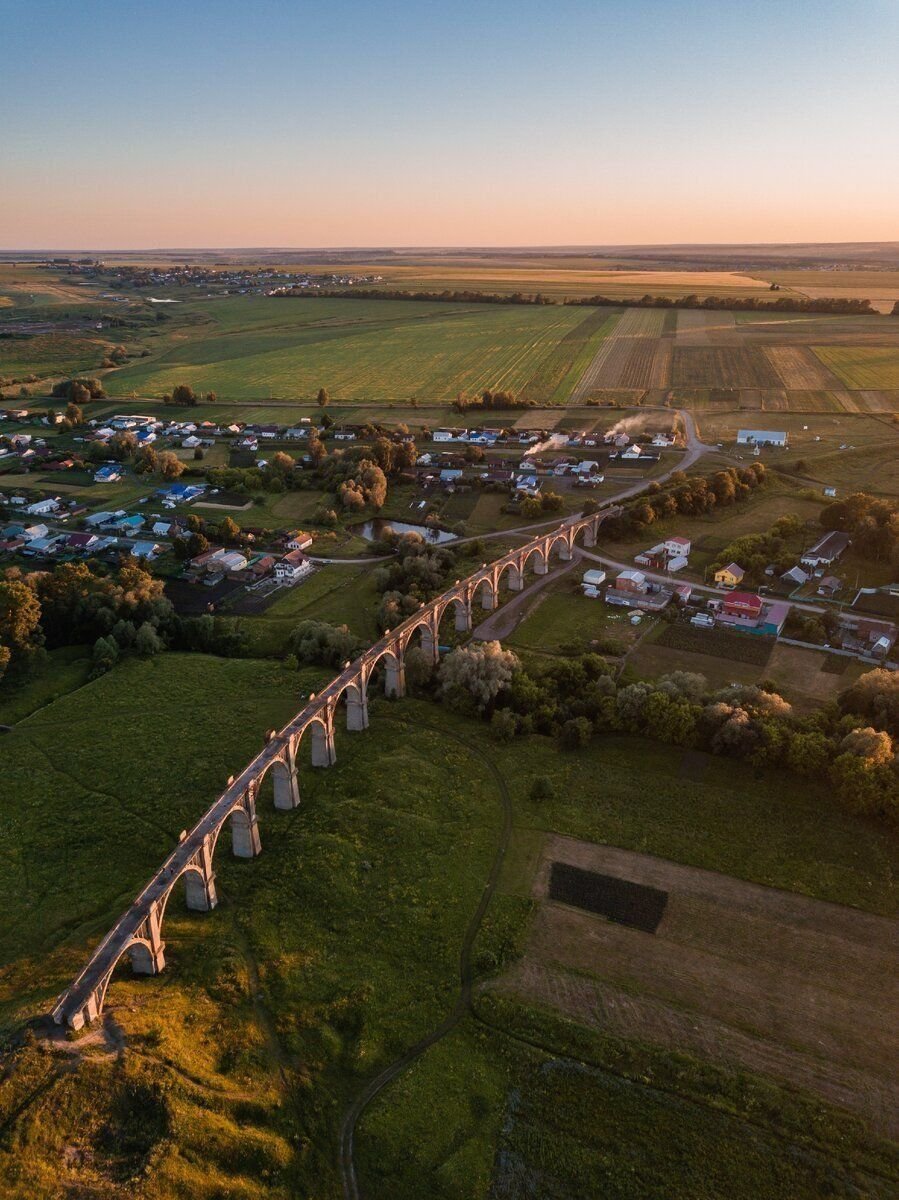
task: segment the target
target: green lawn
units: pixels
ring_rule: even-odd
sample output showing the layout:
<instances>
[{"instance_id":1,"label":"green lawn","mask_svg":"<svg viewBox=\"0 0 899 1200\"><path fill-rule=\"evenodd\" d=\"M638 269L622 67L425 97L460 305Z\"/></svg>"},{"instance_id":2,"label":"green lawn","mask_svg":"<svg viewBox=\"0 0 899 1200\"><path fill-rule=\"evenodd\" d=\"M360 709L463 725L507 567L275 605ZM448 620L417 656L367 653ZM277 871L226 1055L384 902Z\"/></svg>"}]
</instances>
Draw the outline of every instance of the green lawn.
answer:
<instances>
[{"instance_id":1,"label":"green lawn","mask_svg":"<svg viewBox=\"0 0 899 1200\"><path fill-rule=\"evenodd\" d=\"M892 347L858 346L813 346L813 352L851 389L899 389L899 349Z\"/></svg>"}]
</instances>

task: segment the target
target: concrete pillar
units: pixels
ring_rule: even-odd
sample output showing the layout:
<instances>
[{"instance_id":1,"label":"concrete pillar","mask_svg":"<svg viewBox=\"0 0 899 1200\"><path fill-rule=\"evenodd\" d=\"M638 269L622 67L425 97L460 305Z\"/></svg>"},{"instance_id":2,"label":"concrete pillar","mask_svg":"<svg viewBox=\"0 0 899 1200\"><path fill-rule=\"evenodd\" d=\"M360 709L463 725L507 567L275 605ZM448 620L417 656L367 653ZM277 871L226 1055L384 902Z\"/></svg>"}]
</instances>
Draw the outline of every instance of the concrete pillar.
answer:
<instances>
[{"instance_id":1,"label":"concrete pillar","mask_svg":"<svg viewBox=\"0 0 899 1200\"><path fill-rule=\"evenodd\" d=\"M367 697L367 693L360 681L358 688L349 688L345 694L347 703L347 730L352 731L361 731L367 729L369 724Z\"/></svg>"},{"instance_id":2,"label":"concrete pillar","mask_svg":"<svg viewBox=\"0 0 899 1200\"><path fill-rule=\"evenodd\" d=\"M421 632L421 648L428 661L435 665L439 662L439 654L438 641L433 632L429 629L424 628Z\"/></svg>"},{"instance_id":3,"label":"concrete pillar","mask_svg":"<svg viewBox=\"0 0 899 1200\"><path fill-rule=\"evenodd\" d=\"M161 928L157 909L154 904L141 931L145 941L136 943L129 949L133 973L156 975L165 968L164 948L165 944L161 936Z\"/></svg>"},{"instance_id":4,"label":"concrete pillar","mask_svg":"<svg viewBox=\"0 0 899 1200\"><path fill-rule=\"evenodd\" d=\"M493 611L496 607L496 592L489 580L485 580L479 587L482 608L487 611Z\"/></svg>"},{"instance_id":5,"label":"concrete pillar","mask_svg":"<svg viewBox=\"0 0 899 1200\"><path fill-rule=\"evenodd\" d=\"M205 839L191 866L195 869L185 872L184 877L187 909L195 911L209 911L217 905L217 896L215 888L215 875L213 869L209 837Z\"/></svg>"},{"instance_id":6,"label":"concrete pillar","mask_svg":"<svg viewBox=\"0 0 899 1200\"><path fill-rule=\"evenodd\" d=\"M454 605L455 611L455 628L457 632L470 632L472 627L472 621L470 603L466 602L463 604L458 604Z\"/></svg>"},{"instance_id":7,"label":"concrete pillar","mask_svg":"<svg viewBox=\"0 0 899 1200\"><path fill-rule=\"evenodd\" d=\"M243 858L251 858L257 856L261 851L261 844L254 800L247 797L246 806L235 810L231 815L231 823L233 850L235 856Z\"/></svg>"},{"instance_id":8,"label":"concrete pillar","mask_svg":"<svg viewBox=\"0 0 899 1200\"><path fill-rule=\"evenodd\" d=\"M547 555L545 547L542 554L534 554L533 558L535 575L543 576L548 573L548 568Z\"/></svg>"},{"instance_id":9,"label":"concrete pillar","mask_svg":"<svg viewBox=\"0 0 899 1200\"><path fill-rule=\"evenodd\" d=\"M597 527L596 523L591 523L584 527L584 544L586 548L591 548L596 546L596 537Z\"/></svg>"},{"instance_id":10,"label":"concrete pillar","mask_svg":"<svg viewBox=\"0 0 899 1200\"><path fill-rule=\"evenodd\" d=\"M572 557L571 549L567 541L563 541L557 544L560 546L560 560L564 562L570 561Z\"/></svg>"},{"instance_id":11,"label":"concrete pillar","mask_svg":"<svg viewBox=\"0 0 899 1200\"><path fill-rule=\"evenodd\" d=\"M387 695L397 698L402 698L405 694L405 671L404 664L401 658L388 657L385 661L386 665L386 681L385 690Z\"/></svg>"},{"instance_id":12,"label":"concrete pillar","mask_svg":"<svg viewBox=\"0 0 899 1200\"><path fill-rule=\"evenodd\" d=\"M215 875L211 870L204 872L197 870L192 870L185 873L184 877L187 908L192 911L211 911L217 904L217 896L215 886Z\"/></svg>"},{"instance_id":13,"label":"concrete pillar","mask_svg":"<svg viewBox=\"0 0 899 1200\"><path fill-rule=\"evenodd\" d=\"M286 764L276 764L271 768L273 780L274 807L279 810L291 810L299 806L300 802L299 788L295 763L292 761Z\"/></svg>"},{"instance_id":14,"label":"concrete pillar","mask_svg":"<svg viewBox=\"0 0 899 1200\"><path fill-rule=\"evenodd\" d=\"M510 591L515 592L519 592L523 590L524 585L522 576L522 572L519 566L514 565L508 569L507 584Z\"/></svg>"},{"instance_id":15,"label":"concrete pillar","mask_svg":"<svg viewBox=\"0 0 899 1200\"><path fill-rule=\"evenodd\" d=\"M313 722L310 730L311 742L311 763L313 767L328 767L336 763L336 753L334 739L333 726L329 724L327 728L323 727L319 722Z\"/></svg>"}]
</instances>

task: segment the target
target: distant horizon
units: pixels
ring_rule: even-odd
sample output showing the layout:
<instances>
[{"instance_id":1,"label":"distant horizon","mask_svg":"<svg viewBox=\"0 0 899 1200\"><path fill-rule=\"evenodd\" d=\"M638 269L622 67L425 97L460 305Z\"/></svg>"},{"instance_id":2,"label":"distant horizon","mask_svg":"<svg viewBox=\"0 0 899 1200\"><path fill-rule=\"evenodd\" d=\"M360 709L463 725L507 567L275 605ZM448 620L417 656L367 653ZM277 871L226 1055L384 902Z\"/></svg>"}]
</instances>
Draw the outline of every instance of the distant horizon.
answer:
<instances>
[{"instance_id":1,"label":"distant horizon","mask_svg":"<svg viewBox=\"0 0 899 1200\"><path fill-rule=\"evenodd\" d=\"M623 251L719 251L797 249L899 248L899 238L891 239L760 241L577 243L385 243L335 244L177 245L41 246L0 247L0 256L23 255L148 254L277 253L356 254L411 253L431 254L469 252L478 253L503 252L550 252L555 254L608 253Z\"/></svg>"}]
</instances>

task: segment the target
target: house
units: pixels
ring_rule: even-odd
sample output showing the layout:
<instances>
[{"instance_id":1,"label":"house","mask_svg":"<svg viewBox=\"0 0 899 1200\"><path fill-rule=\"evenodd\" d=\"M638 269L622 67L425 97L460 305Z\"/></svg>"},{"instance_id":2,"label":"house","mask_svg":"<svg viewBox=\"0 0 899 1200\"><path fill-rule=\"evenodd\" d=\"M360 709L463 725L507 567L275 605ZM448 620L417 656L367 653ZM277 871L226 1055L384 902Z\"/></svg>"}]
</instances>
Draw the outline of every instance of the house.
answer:
<instances>
[{"instance_id":1,"label":"house","mask_svg":"<svg viewBox=\"0 0 899 1200\"><path fill-rule=\"evenodd\" d=\"M741 591L732 591L722 603L721 612L725 616L747 621L757 622L762 614L763 602L757 594Z\"/></svg>"},{"instance_id":2,"label":"house","mask_svg":"<svg viewBox=\"0 0 899 1200\"><path fill-rule=\"evenodd\" d=\"M623 460L635 460L641 458L643 454L643 449L639 444L633 443L624 450L621 453L619 457Z\"/></svg>"},{"instance_id":3,"label":"house","mask_svg":"<svg viewBox=\"0 0 899 1200\"><path fill-rule=\"evenodd\" d=\"M828 566L839 558L843 554L850 544L850 539L847 534L839 531L832 531L822 536L808 551L801 556L801 563L816 572L821 566Z\"/></svg>"},{"instance_id":4,"label":"house","mask_svg":"<svg viewBox=\"0 0 899 1200\"><path fill-rule=\"evenodd\" d=\"M297 440L303 439L309 437L309 429L301 427L295 426L287 429L284 435L286 439ZM236 426L233 431L237 433Z\"/></svg>"},{"instance_id":5,"label":"house","mask_svg":"<svg viewBox=\"0 0 899 1200\"><path fill-rule=\"evenodd\" d=\"M144 445L152 443L157 439L157 435L155 431L151 429L141 429L136 434L137 440L140 445Z\"/></svg>"},{"instance_id":6,"label":"house","mask_svg":"<svg viewBox=\"0 0 899 1200\"><path fill-rule=\"evenodd\" d=\"M451 442L457 440L455 432L450 430L441 429L433 431L432 438L433 442Z\"/></svg>"},{"instance_id":7,"label":"house","mask_svg":"<svg viewBox=\"0 0 899 1200\"><path fill-rule=\"evenodd\" d=\"M26 541L30 542L37 539L46 538L49 533L48 527L44 524L37 524L23 528L22 535Z\"/></svg>"},{"instance_id":8,"label":"house","mask_svg":"<svg viewBox=\"0 0 899 1200\"><path fill-rule=\"evenodd\" d=\"M463 473L461 469L442 469L439 474L440 481L445 484L453 484L462 477Z\"/></svg>"},{"instance_id":9,"label":"house","mask_svg":"<svg viewBox=\"0 0 899 1200\"><path fill-rule=\"evenodd\" d=\"M816 594L827 598L831 598L842 589L842 581L837 577L830 575L822 578L816 590Z\"/></svg>"},{"instance_id":10,"label":"house","mask_svg":"<svg viewBox=\"0 0 899 1200\"><path fill-rule=\"evenodd\" d=\"M582 577L582 587L596 589L604 583L607 577L606 571L599 569L590 569L585 571Z\"/></svg>"},{"instance_id":11,"label":"house","mask_svg":"<svg viewBox=\"0 0 899 1200\"><path fill-rule=\"evenodd\" d=\"M137 534L145 523L145 518L137 514L130 515L116 515L110 521L106 522L106 526L117 533L127 536L133 536Z\"/></svg>"},{"instance_id":12,"label":"house","mask_svg":"<svg viewBox=\"0 0 899 1200\"><path fill-rule=\"evenodd\" d=\"M688 557L691 550L691 539L678 535L666 539L663 545L665 550L670 557Z\"/></svg>"},{"instance_id":13,"label":"house","mask_svg":"<svg viewBox=\"0 0 899 1200\"><path fill-rule=\"evenodd\" d=\"M685 582L679 582L674 585L674 590L675 596L681 604L687 605L691 598L693 588L692 584Z\"/></svg>"},{"instance_id":14,"label":"house","mask_svg":"<svg viewBox=\"0 0 899 1200\"><path fill-rule=\"evenodd\" d=\"M60 506L59 502L55 499L47 499L35 502L25 508L26 512L33 515L46 515L57 512Z\"/></svg>"},{"instance_id":15,"label":"house","mask_svg":"<svg viewBox=\"0 0 899 1200\"><path fill-rule=\"evenodd\" d=\"M899 629L890 622L865 617L850 610L844 610L839 617L841 638L843 648L882 659L886 658L895 643Z\"/></svg>"},{"instance_id":16,"label":"house","mask_svg":"<svg viewBox=\"0 0 899 1200\"><path fill-rule=\"evenodd\" d=\"M334 435L335 440L348 441L356 440L357 435L354 431L342 429L344 430L338 430Z\"/></svg>"},{"instance_id":17,"label":"house","mask_svg":"<svg viewBox=\"0 0 899 1200\"><path fill-rule=\"evenodd\" d=\"M758 430L740 429L737 436L737 444L755 446L757 447L767 445L782 447L786 447L788 443L788 433L783 431Z\"/></svg>"},{"instance_id":18,"label":"house","mask_svg":"<svg viewBox=\"0 0 899 1200\"><path fill-rule=\"evenodd\" d=\"M206 489L206 485L201 485L178 483L173 483L167 487L159 488L156 494L174 503L184 503L192 501L201 495Z\"/></svg>"},{"instance_id":19,"label":"house","mask_svg":"<svg viewBox=\"0 0 899 1200\"><path fill-rule=\"evenodd\" d=\"M224 548L210 548L198 555L190 561L190 569L194 572L200 574L210 571L215 572L219 570L217 563L225 553Z\"/></svg>"},{"instance_id":20,"label":"house","mask_svg":"<svg viewBox=\"0 0 899 1200\"><path fill-rule=\"evenodd\" d=\"M62 535L50 535L29 540L26 544L22 552L31 555L48 555L54 553L58 550Z\"/></svg>"},{"instance_id":21,"label":"house","mask_svg":"<svg viewBox=\"0 0 899 1200\"><path fill-rule=\"evenodd\" d=\"M154 536L163 537L175 537L180 535L180 526L176 523L166 520L158 520L154 522L150 531Z\"/></svg>"},{"instance_id":22,"label":"house","mask_svg":"<svg viewBox=\"0 0 899 1200\"><path fill-rule=\"evenodd\" d=\"M152 562L162 552L162 548L156 543L149 541L138 541L133 544L130 551L131 556L147 562Z\"/></svg>"},{"instance_id":23,"label":"house","mask_svg":"<svg viewBox=\"0 0 899 1200\"><path fill-rule=\"evenodd\" d=\"M310 547L313 541L312 535L301 531L297 531L290 536L286 544L288 550L300 550L304 551Z\"/></svg>"},{"instance_id":24,"label":"house","mask_svg":"<svg viewBox=\"0 0 899 1200\"><path fill-rule=\"evenodd\" d=\"M85 526L90 528L103 526L114 520L117 514L107 511L100 511L85 517L84 522Z\"/></svg>"},{"instance_id":25,"label":"house","mask_svg":"<svg viewBox=\"0 0 899 1200\"><path fill-rule=\"evenodd\" d=\"M652 440L652 445L655 447L672 447L675 443L675 438L674 434L657 433Z\"/></svg>"},{"instance_id":26,"label":"house","mask_svg":"<svg viewBox=\"0 0 899 1200\"><path fill-rule=\"evenodd\" d=\"M833 486L825 486L823 489L823 493L825 497L830 498L835 498L837 494L837 489Z\"/></svg>"},{"instance_id":27,"label":"house","mask_svg":"<svg viewBox=\"0 0 899 1200\"><path fill-rule=\"evenodd\" d=\"M293 583L312 569L312 564L300 550L293 550L275 563L275 576L278 581L286 583Z\"/></svg>"},{"instance_id":28,"label":"house","mask_svg":"<svg viewBox=\"0 0 899 1200\"><path fill-rule=\"evenodd\" d=\"M201 444L201 439L195 435L193 433L181 441L182 448L193 449L199 447Z\"/></svg>"},{"instance_id":29,"label":"house","mask_svg":"<svg viewBox=\"0 0 899 1200\"><path fill-rule=\"evenodd\" d=\"M682 570L688 566L688 560L686 556L682 555L677 555L668 559L666 566L667 571L672 573Z\"/></svg>"},{"instance_id":30,"label":"house","mask_svg":"<svg viewBox=\"0 0 899 1200\"><path fill-rule=\"evenodd\" d=\"M102 539L96 535L89 532L76 532L68 535L66 541L67 548L73 551L81 553L89 553L99 548Z\"/></svg>"},{"instance_id":31,"label":"house","mask_svg":"<svg viewBox=\"0 0 899 1200\"><path fill-rule=\"evenodd\" d=\"M732 562L719 570L715 573L714 580L717 587L731 589L737 587L742 581L745 575L745 571L737 564Z\"/></svg>"},{"instance_id":32,"label":"house","mask_svg":"<svg viewBox=\"0 0 899 1200\"><path fill-rule=\"evenodd\" d=\"M255 580L260 580L265 578L272 574L275 566L275 558L270 555L264 555L251 560L248 565L248 570Z\"/></svg>"},{"instance_id":33,"label":"house","mask_svg":"<svg viewBox=\"0 0 899 1200\"><path fill-rule=\"evenodd\" d=\"M117 464L105 464L96 470L94 476L94 481L100 483L111 483L119 481L122 477L122 468Z\"/></svg>"},{"instance_id":34,"label":"house","mask_svg":"<svg viewBox=\"0 0 899 1200\"><path fill-rule=\"evenodd\" d=\"M516 495L520 497L523 496L533 497L538 495L542 486L536 476L529 474L521 474L516 477L514 486Z\"/></svg>"},{"instance_id":35,"label":"house","mask_svg":"<svg viewBox=\"0 0 899 1200\"><path fill-rule=\"evenodd\" d=\"M648 590L648 586L645 575L642 572L628 569L621 572L615 580L615 589L622 592L645 594Z\"/></svg>"},{"instance_id":36,"label":"house","mask_svg":"<svg viewBox=\"0 0 899 1200\"><path fill-rule=\"evenodd\" d=\"M248 562L247 557L241 552L234 550L222 552L215 561L215 570L230 573L238 573L246 569Z\"/></svg>"},{"instance_id":37,"label":"house","mask_svg":"<svg viewBox=\"0 0 899 1200\"><path fill-rule=\"evenodd\" d=\"M805 586L811 576L799 566L794 566L780 577L782 581L797 587Z\"/></svg>"}]
</instances>

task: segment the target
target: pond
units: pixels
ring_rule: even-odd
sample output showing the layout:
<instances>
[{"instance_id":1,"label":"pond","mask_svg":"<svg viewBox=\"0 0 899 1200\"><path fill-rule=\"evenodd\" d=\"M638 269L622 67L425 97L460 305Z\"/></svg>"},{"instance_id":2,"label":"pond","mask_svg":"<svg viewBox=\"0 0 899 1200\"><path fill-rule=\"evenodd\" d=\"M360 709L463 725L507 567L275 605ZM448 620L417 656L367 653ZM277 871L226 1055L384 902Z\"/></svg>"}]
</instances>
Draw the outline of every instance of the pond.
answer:
<instances>
[{"instance_id":1,"label":"pond","mask_svg":"<svg viewBox=\"0 0 899 1200\"><path fill-rule=\"evenodd\" d=\"M349 526L348 531L369 541L379 541L384 535L387 529L393 529L395 533L402 534L411 532L420 534L425 540L433 544L439 544L455 540L455 535L444 530L419 524L377 517L360 524Z\"/></svg>"}]
</instances>

